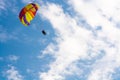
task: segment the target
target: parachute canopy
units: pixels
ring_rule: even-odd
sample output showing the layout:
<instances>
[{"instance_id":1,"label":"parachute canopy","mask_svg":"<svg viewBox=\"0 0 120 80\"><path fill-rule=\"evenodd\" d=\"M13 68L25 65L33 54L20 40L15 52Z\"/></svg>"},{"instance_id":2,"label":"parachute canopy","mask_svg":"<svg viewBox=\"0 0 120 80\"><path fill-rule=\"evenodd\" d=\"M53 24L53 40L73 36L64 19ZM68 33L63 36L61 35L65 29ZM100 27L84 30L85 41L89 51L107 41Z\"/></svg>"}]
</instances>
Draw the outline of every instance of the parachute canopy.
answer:
<instances>
[{"instance_id":1,"label":"parachute canopy","mask_svg":"<svg viewBox=\"0 0 120 80\"><path fill-rule=\"evenodd\" d=\"M39 8L39 5L35 3L31 3L27 5L20 11L19 16L19 18L23 25L27 26L30 25L31 20L33 20L34 16L35 18L36 13Z\"/></svg>"}]
</instances>

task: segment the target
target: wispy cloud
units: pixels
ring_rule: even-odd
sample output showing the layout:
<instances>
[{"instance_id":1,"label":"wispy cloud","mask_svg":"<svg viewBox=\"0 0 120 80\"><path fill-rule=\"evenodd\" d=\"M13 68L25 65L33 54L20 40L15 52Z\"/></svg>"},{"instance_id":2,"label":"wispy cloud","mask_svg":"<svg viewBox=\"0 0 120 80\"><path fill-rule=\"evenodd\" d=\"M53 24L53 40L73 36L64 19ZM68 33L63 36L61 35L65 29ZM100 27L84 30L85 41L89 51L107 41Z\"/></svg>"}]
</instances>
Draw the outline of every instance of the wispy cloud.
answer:
<instances>
[{"instance_id":1,"label":"wispy cloud","mask_svg":"<svg viewBox=\"0 0 120 80\"><path fill-rule=\"evenodd\" d=\"M3 59L3 57L0 57L0 61L4 60Z\"/></svg>"},{"instance_id":2,"label":"wispy cloud","mask_svg":"<svg viewBox=\"0 0 120 80\"><path fill-rule=\"evenodd\" d=\"M20 58L18 56L14 55L9 55L8 58L10 61L16 61Z\"/></svg>"},{"instance_id":3,"label":"wispy cloud","mask_svg":"<svg viewBox=\"0 0 120 80\"><path fill-rule=\"evenodd\" d=\"M0 0L0 9L4 9L3 10L5 9L5 4L4 0Z\"/></svg>"},{"instance_id":4,"label":"wispy cloud","mask_svg":"<svg viewBox=\"0 0 120 80\"><path fill-rule=\"evenodd\" d=\"M4 0L0 0L0 16L3 10L6 10L6 5Z\"/></svg>"},{"instance_id":5,"label":"wispy cloud","mask_svg":"<svg viewBox=\"0 0 120 80\"><path fill-rule=\"evenodd\" d=\"M36 2L38 0L22 0L23 3L27 3Z\"/></svg>"},{"instance_id":6,"label":"wispy cloud","mask_svg":"<svg viewBox=\"0 0 120 80\"><path fill-rule=\"evenodd\" d=\"M6 0L0 0L0 15L3 11L5 15L6 11L7 13L7 10L9 10L16 14L18 11L17 7L16 2L17 1L13 0L10 2Z\"/></svg>"},{"instance_id":7,"label":"wispy cloud","mask_svg":"<svg viewBox=\"0 0 120 80\"><path fill-rule=\"evenodd\" d=\"M12 39L14 40L19 39L17 37L13 35L8 33L6 29L4 29L1 25L0 27L0 42L5 42Z\"/></svg>"},{"instance_id":8,"label":"wispy cloud","mask_svg":"<svg viewBox=\"0 0 120 80\"><path fill-rule=\"evenodd\" d=\"M0 57L0 61L2 61L7 62L5 61L9 62L7 61L11 62L15 62L18 61L20 57L15 55L11 55L4 57Z\"/></svg>"},{"instance_id":9,"label":"wispy cloud","mask_svg":"<svg viewBox=\"0 0 120 80\"><path fill-rule=\"evenodd\" d=\"M18 70L13 66L10 66L10 70L9 68L5 73L8 80L23 80L23 76L21 75L20 74Z\"/></svg>"}]
</instances>

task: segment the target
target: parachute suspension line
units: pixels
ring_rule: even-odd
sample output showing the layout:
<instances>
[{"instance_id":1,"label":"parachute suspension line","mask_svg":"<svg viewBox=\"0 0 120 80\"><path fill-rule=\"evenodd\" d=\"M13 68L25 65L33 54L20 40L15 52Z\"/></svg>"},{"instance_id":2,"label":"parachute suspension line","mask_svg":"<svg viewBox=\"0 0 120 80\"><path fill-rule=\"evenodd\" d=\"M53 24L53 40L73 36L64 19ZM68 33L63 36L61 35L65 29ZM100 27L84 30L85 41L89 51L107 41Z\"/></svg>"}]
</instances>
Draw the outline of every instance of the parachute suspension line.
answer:
<instances>
[{"instance_id":1,"label":"parachute suspension line","mask_svg":"<svg viewBox=\"0 0 120 80\"><path fill-rule=\"evenodd\" d=\"M43 22L42 19L41 21L39 17L39 22L41 22L40 25L40 29L43 35L47 35L46 31L44 29Z\"/></svg>"}]
</instances>

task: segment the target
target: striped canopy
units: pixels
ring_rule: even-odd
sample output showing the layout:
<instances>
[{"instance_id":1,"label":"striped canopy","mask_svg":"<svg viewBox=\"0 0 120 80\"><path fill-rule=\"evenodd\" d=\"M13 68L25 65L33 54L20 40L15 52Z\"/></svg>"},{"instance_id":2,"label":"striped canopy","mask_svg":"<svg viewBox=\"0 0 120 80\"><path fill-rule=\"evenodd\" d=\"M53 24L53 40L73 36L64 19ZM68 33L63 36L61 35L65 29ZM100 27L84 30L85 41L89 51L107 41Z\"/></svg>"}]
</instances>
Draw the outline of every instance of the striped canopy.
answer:
<instances>
[{"instance_id":1,"label":"striped canopy","mask_svg":"<svg viewBox=\"0 0 120 80\"><path fill-rule=\"evenodd\" d=\"M20 11L19 16L19 18L23 25L27 26L30 25L31 20L33 20L34 16L35 18L36 13L39 8L39 5L35 3L31 3L27 5Z\"/></svg>"}]
</instances>

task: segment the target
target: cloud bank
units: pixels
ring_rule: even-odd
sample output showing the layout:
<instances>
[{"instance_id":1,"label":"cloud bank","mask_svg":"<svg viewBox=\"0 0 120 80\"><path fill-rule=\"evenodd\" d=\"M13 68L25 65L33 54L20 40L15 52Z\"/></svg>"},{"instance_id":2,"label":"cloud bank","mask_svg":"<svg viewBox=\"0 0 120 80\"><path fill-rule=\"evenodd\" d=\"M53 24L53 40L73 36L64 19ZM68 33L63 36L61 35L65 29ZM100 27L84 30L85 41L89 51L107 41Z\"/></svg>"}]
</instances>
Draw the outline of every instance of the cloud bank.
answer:
<instances>
[{"instance_id":1,"label":"cloud bank","mask_svg":"<svg viewBox=\"0 0 120 80\"><path fill-rule=\"evenodd\" d=\"M81 78L82 74L86 74L85 79L88 80L114 80L112 74L115 73L115 69L120 67L120 50L119 52L120 46L120 31L116 25L116 22L120 20L119 15L116 15L116 13L120 13L118 9L119 5L116 5L120 2L118 0L112 1L114 0L110 0L110 4L108 0L100 0L102 1L96 0L69 0L67 1L66 1L69 7L70 7L74 14L74 16L69 15L69 12L65 12L62 6L52 3L47 3L47 5L43 5L41 9L40 15L44 15L42 16L47 19L52 25L54 29L57 36L54 40L55 40L55 43L50 43L47 47L43 53L44 54L49 54L53 56L55 60L49 64L49 70L45 72L39 74L40 76L40 80L66 80L68 75L70 76L79 75L79 79ZM85 69L81 68L80 66L84 66L87 68ZM115 14L110 12L116 12ZM88 70L90 72L88 72L84 70Z\"/></svg>"}]
</instances>

